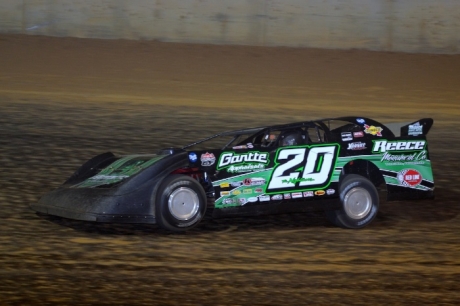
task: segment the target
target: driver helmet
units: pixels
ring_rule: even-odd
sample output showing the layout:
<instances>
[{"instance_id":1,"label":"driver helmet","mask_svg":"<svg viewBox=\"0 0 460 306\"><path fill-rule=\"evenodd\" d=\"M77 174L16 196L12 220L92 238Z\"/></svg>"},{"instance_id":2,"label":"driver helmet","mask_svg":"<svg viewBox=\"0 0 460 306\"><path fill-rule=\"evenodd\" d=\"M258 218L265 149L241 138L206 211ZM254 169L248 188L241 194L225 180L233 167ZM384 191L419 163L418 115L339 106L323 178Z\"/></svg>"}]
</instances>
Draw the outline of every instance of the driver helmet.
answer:
<instances>
[{"instance_id":1,"label":"driver helmet","mask_svg":"<svg viewBox=\"0 0 460 306\"><path fill-rule=\"evenodd\" d=\"M281 146L291 146L301 144L303 139L301 134L299 133L301 132L293 132L287 134L283 137L282 138L281 142Z\"/></svg>"}]
</instances>

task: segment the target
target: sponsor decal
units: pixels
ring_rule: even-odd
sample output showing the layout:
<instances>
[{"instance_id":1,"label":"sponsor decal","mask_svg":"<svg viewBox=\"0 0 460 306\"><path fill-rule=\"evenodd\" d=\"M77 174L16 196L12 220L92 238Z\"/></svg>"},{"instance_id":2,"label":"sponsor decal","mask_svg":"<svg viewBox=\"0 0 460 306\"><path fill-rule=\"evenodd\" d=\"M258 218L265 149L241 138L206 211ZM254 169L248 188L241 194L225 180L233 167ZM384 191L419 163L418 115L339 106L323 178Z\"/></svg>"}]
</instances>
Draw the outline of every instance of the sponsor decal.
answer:
<instances>
[{"instance_id":1,"label":"sponsor decal","mask_svg":"<svg viewBox=\"0 0 460 306\"><path fill-rule=\"evenodd\" d=\"M312 191L306 191L304 192L303 193L303 197L312 197L314 196L314 192Z\"/></svg>"},{"instance_id":2,"label":"sponsor decal","mask_svg":"<svg viewBox=\"0 0 460 306\"><path fill-rule=\"evenodd\" d=\"M278 195L273 195L271 198L271 200L282 200L283 198L284 197L280 194L276 194Z\"/></svg>"},{"instance_id":3,"label":"sponsor decal","mask_svg":"<svg viewBox=\"0 0 460 306\"><path fill-rule=\"evenodd\" d=\"M270 201L270 196L268 195L260 195L259 197L259 201L262 202Z\"/></svg>"},{"instance_id":4,"label":"sponsor decal","mask_svg":"<svg viewBox=\"0 0 460 306\"><path fill-rule=\"evenodd\" d=\"M232 173L241 173L248 172L265 169L265 165L263 164L246 164L242 165L233 165L227 168L227 172Z\"/></svg>"},{"instance_id":5,"label":"sponsor decal","mask_svg":"<svg viewBox=\"0 0 460 306\"><path fill-rule=\"evenodd\" d=\"M242 181L234 181L236 182L232 182L230 183L232 187L238 187L244 184L243 183Z\"/></svg>"},{"instance_id":6,"label":"sponsor decal","mask_svg":"<svg viewBox=\"0 0 460 306\"><path fill-rule=\"evenodd\" d=\"M159 155L157 156L128 156L120 158L101 171L96 175L86 179L86 180L73 186L75 188L93 188L99 186L112 184L120 182L127 178L132 176L162 159L166 155Z\"/></svg>"},{"instance_id":7,"label":"sponsor decal","mask_svg":"<svg viewBox=\"0 0 460 306\"><path fill-rule=\"evenodd\" d=\"M239 190L234 190L233 192L232 190L232 195L237 195L241 194L241 191Z\"/></svg>"},{"instance_id":8,"label":"sponsor decal","mask_svg":"<svg viewBox=\"0 0 460 306\"><path fill-rule=\"evenodd\" d=\"M323 190L318 190L314 192L315 195L320 196L324 195L326 192Z\"/></svg>"},{"instance_id":9,"label":"sponsor decal","mask_svg":"<svg viewBox=\"0 0 460 306\"><path fill-rule=\"evenodd\" d=\"M416 164L425 163L423 162L427 160L427 152L426 150L422 150L422 151L409 154L394 154L387 152L384 153L381 159L382 162L392 163L396 164L407 163Z\"/></svg>"},{"instance_id":10,"label":"sponsor decal","mask_svg":"<svg viewBox=\"0 0 460 306\"><path fill-rule=\"evenodd\" d=\"M258 197L251 197L246 200L249 202L257 202L258 201Z\"/></svg>"},{"instance_id":11,"label":"sponsor decal","mask_svg":"<svg viewBox=\"0 0 460 306\"><path fill-rule=\"evenodd\" d=\"M239 198L238 201L239 204L243 205L247 203L247 199L245 198Z\"/></svg>"},{"instance_id":12,"label":"sponsor decal","mask_svg":"<svg viewBox=\"0 0 460 306\"><path fill-rule=\"evenodd\" d=\"M123 179L129 177L128 175L96 175L92 177L91 176L91 180L96 181L108 181L114 179Z\"/></svg>"},{"instance_id":13,"label":"sponsor decal","mask_svg":"<svg viewBox=\"0 0 460 306\"><path fill-rule=\"evenodd\" d=\"M423 126L418 122L414 123L416 124L409 125L408 130L408 135L413 136L417 136L423 134Z\"/></svg>"},{"instance_id":14,"label":"sponsor decal","mask_svg":"<svg viewBox=\"0 0 460 306\"><path fill-rule=\"evenodd\" d=\"M365 127L364 133L370 134L374 136L378 136L380 137L382 136L381 132L383 131L383 128L374 126L372 125L370 126L366 124L364 124L364 129Z\"/></svg>"},{"instance_id":15,"label":"sponsor decal","mask_svg":"<svg viewBox=\"0 0 460 306\"><path fill-rule=\"evenodd\" d=\"M335 194L335 190L333 189L327 189L326 192L327 195L331 195Z\"/></svg>"},{"instance_id":16,"label":"sponsor decal","mask_svg":"<svg viewBox=\"0 0 460 306\"><path fill-rule=\"evenodd\" d=\"M198 159L198 157L196 153L192 152L190 153L189 154L189 159L191 163L195 163Z\"/></svg>"},{"instance_id":17,"label":"sponsor decal","mask_svg":"<svg viewBox=\"0 0 460 306\"><path fill-rule=\"evenodd\" d=\"M263 170L269 161L269 153L263 152L254 151L254 152L241 153L229 152L225 152L221 154L219 160L217 168L218 170L225 169L230 173L238 173L249 172L257 170Z\"/></svg>"},{"instance_id":18,"label":"sponsor decal","mask_svg":"<svg viewBox=\"0 0 460 306\"><path fill-rule=\"evenodd\" d=\"M220 188L226 188L230 187L230 184L227 182L222 183L220 184Z\"/></svg>"},{"instance_id":19,"label":"sponsor decal","mask_svg":"<svg viewBox=\"0 0 460 306\"><path fill-rule=\"evenodd\" d=\"M234 204L234 200L231 198L227 198L223 200L223 204L229 205L230 204Z\"/></svg>"},{"instance_id":20,"label":"sponsor decal","mask_svg":"<svg viewBox=\"0 0 460 306\"><path fill-rule=\"evenodd\" d=\"M397 141L377 140L379 141L374 141L374 143L372 151L374 153L384 153L387 151L410 151L423 150L425 147L426 141L424 140L408 141Z\"/></svg>"},{"instance_id":21,"label":"sponsor decal","mask_svg":"<svg viewBox=\"0 0 460 306\"><path fill-rule=\"evenodd\" d=\"M291 199L291 194L290 193L286 193L283 195L284 199Z\"/></svg>"},{"instance_id":22,"label":"sponsor decal","mask_svg":"<svg viewBox=\"0 0 460 306\"><path fill-rule=\"evenodd\" d=\"M221 155L218 166L220 168L231 165L232 164L237 164L245 162L249 162L268 163L268 153L260 152L250 152L241 154L237 154L233 152L226 152Z\"/></svg>"},{"instance_id":23,"label":"sponsor decal","mask_svg":"<svg viewBox=\"0 0 460 306\"><path fill-rule=\"evenodd\" d=\"M357 138L364 137L364 135L363 131L356 131L358 132L353 132L353 137Z\"/></svg>"},{"instance_id":24,"label":"sponsor decal","mask_svg":"<svg viewBox=\"0 0 460 306\"><path fill-rule=\"evenodd\" d=\"M201 161L201 165L204 166L212 166L214 164L216 159L213 153L205 152L207 153L202 154L200 159Z\"/></svg>"},{"instance_id":25,"label":"sponsor decal","mask_svg":"<svg viewBox=\"0 0 460 306\"><path fill-rule=\"evenodd\" d=\"M364 124L365 122L365 120L361 118L357 118L356 121L356 122L360 124Z\"/></svg>"},{"instance_id":26,"label":"sponsor decal","mask_svg":"<svg viewBox=\"0 0 460 306\"><path fill-rule=\"evenodd\" d=\"M353 140L353 137L351 132L342 132L341 135L342 141L349 141Z\"/></svg>"},{"instance_id":27,"label":"sponsor decal","mask_svg":"<svg viewBox=\"0 0 460 306\"><path fill-rule=\"evenodd\" d=\"M301 177L302 178L296 178L282 179L282 181L280 181L284 184L296 184L302 182L313 182L316 180L313 178L309 177L305 178Z\"/></svg>"},{"instance_id":28,"label":"sponsor decal","mask_svg":"<svg viewBox=\"0 0 460 306\"><path fill-rule=\"evenodd\" d=\"M422 179L422 175L417 170L413 169L405 169L398 172L397 177L398 180L400 184L406 187L412 187L416 186L421 183Z\"/></svg>"},{"instance_id":29,"label":"sponsor decal","mask_svg":"<svg viewBox=\"0 0 460 306\"><path fill-rule=\"evenodd\" d=\"M262 193L263 191L263 189L261 188L255 188L254 191L256 193Z\"/></svg>"},{"instance_id":30,"label":"sponsor decal","mask_svg":"<svg viewBox=\"0 0 460 306\"><path fill-rule=\"evenodd\" d=\"M363 150L367 148L366 145L366 143L360 142L352 142L354 143L349 143L348 146L347 150Z\"/></svg>"},{"instance_id":31,"label":"sponsor decal","mask_svg":"<svg viewBox=\"0 0 460 306\"><path fill-rule=\"evenodd\" d=\"M303 196L302 197L302 192L295 192L291 194L291 195L293 199L298 198L302 198Z\"/></svg>"},{"instance_id":32,"label":"sponsor decal","mask_svg":"<svg viewBox=\"0 0 460 306\"><path fill-rule=\"evenodd\" d=\"M245 180L244 178L243 184L247 186L257 186L264 185L266 181L265 179L261 178L246 178Z\"/></svg>"},{"instance_id":33,"label":"sponsor decal","mask_svg":"<svg viewBox=\"0 0 460 306\"><path fill-rule=\"evenodd\" d=\"M220 194L222 196L226 196L230 195L230 191L221 191Z\"/></svg>"},{"instance_id":34,"label":"sponsor decal","mask_svg":"<svg viewBox=\"0 0 460 306\"><path fill-rule=\"evenodd\" d=\"M251 194L252 193L252 189L244 189L243 192L245 194Z\"/></svg>"}]
</instances>

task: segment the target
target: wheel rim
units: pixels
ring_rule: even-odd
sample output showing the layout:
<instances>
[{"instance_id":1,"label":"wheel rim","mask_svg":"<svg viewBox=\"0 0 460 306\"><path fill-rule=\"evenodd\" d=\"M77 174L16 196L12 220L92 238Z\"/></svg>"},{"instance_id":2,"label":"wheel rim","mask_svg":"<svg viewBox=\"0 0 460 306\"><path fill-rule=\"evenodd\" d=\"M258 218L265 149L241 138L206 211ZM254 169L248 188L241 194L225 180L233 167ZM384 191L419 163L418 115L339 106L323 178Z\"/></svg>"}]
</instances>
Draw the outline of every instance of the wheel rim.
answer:
<instances>
[{"instance_id":1,"label":"wheel rim","mask_svg":"<svg viewBox=\"0 0 460 306\"><path fill-rule=\"evenodd\" d=\"M358 188L352 188L345 196L343 201L345 213L352 219L361 219L365 217L371 211L372 205L372 198L370 194L366 189L357 187Z\"/></svg>"},{"instance_id":2,"label":"wheel rim","mask_svg":"<svg viewBox=\"0 0 460 306\"><path fill-rule=\"evenodd\" d=\"M199 199L197 193L193 190L189 188L184 187L180 187L172 192L168 200L168 204L169 210L173 217L179 220L188 220L195 216L199 209L200 204Z\"/></svg>"}]
</instances>

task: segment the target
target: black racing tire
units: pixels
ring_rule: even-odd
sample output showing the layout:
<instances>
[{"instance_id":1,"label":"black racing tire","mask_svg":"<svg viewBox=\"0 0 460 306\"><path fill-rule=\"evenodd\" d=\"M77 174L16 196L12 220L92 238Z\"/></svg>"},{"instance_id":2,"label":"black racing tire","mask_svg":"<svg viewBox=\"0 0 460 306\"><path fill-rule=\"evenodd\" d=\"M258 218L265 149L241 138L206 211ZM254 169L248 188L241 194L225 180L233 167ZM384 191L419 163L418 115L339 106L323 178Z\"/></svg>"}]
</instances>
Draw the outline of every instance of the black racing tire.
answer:
<instances>
[{"instance_id":1,"label":"black racing tire","mask_svg":"<svg viewBox=\"0 0 460 306\"><path fill-rule=\"evenodd\" d=\"M379 207L379 197L377 189L371 181L364 177L356 174L348 174L340 182L339 190L340 200L342 204L341 209L332 211L326 211L326 216L334 225L344 228L358 229L362 228L370 224L377 215Z\"/></svg>"},{"instance_id":2,"label":"black racing tire","mask_svg":"<svg viewBox=\"0 0 460 306\"><path fill-rule=\"evenodd\" d=\"M197 225L205 215L207 203L206 198L206 194L203 188L197 180L186 175L170 175L164 179L157 191L154 204L155 212L155 219L159 226L167 230L178 232L182 232L190 229Z\"/></svg>"}]
</instances>

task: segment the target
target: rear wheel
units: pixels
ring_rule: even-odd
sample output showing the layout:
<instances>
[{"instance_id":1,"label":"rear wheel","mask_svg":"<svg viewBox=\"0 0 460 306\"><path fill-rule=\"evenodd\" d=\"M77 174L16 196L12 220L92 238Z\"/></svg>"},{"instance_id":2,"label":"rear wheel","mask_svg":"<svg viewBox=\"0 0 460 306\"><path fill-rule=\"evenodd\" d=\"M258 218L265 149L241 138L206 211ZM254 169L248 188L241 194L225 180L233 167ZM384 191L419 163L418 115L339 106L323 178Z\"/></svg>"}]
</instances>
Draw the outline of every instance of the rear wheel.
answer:
<instances>
[{"instance_id":1,"label":"rear wheel","mask_svg":"<svg viewBox=\"0 0 460 306\"><path fill-rule=\"evenodd\" d=\"M204 190L200 184L194 179L185 175L170 175L162 182L158 190L155 203L155 217L157 222L162 228L176 232L185 231L192 228L197 225L204 215L206 210L206 195Z\"/></svg>"},{"instance_id":2,"label":"rear wheel","mask_svg":"<svg viewBox=\"0 0 460 306\"><path fill-rule=\"evenodd\" d=\"M370 224L377 214L379 206L379 202L378 191L371 181L362 176L354 174L350 174L345 176L340 184L339 192L342 205L341 209L333 211L327 211L326 214L327 218L333 223L338 226L346 228L361 228Z\"/></svg>"}]
</instances>

